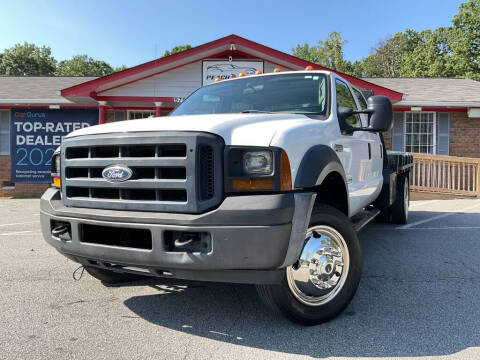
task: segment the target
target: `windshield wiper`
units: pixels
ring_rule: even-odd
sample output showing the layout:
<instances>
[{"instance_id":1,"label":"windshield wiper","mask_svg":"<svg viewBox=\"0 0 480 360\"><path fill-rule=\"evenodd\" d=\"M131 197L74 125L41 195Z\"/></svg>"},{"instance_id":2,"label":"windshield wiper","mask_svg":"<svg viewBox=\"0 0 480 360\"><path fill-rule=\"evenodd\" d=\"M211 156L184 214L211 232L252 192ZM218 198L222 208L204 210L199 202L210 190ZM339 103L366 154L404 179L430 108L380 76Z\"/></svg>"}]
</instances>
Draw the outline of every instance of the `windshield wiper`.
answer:
<instances>
[{"instance_id":1,"label":"windshield wiper","mask_svg":"<svg viewBox=\"0 0 480 360\"><path fill-rule=\"evenodd\" d=\"M248 110L244 110L240 112L243 113L269 113L273 114L277 113L277 112L262 110L250 109Z\"/></svg>"}]
</instances>

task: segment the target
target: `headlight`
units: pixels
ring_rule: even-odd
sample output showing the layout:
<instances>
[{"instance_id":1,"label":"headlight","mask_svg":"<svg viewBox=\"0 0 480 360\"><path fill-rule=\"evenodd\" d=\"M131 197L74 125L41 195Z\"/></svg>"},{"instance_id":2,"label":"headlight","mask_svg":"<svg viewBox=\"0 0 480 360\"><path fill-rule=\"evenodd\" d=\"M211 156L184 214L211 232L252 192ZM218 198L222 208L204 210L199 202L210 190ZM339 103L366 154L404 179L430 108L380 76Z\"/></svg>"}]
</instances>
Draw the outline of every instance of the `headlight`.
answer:
<instances>
[{"instance_id":1,"label":"headlight","mask_svg":"<svg viewBox=\"0 0 480 360\"><path fill-rule=\"evenodd\" d=\"M288 157L285 151L277 147L261 148L232 146L226 148L225 167L225 189L227 193L231 192L260 191L287 191L292 189L291 172Z\"/></svg>"},{"instance_id":2,"label":"headlight","mask_svg":"<svg viewBox=\"0 0 480 360\"><path fill-rule=\"evenodd\" d=\"M59 188L61 184L60 179L61 166L60 159L60 153L57 152L53 154L51 162L51 181L52 185Z\"/></svg>"},{"instance_id":3,"label":"headlight","mask_svg":"<svg viewBox=\"0 0 480 360\"><path fill-rule=\"evenodd\" d=\"M251 174L268 175L272 174L273 170L273 157L271 151L256 151L254 152L245 152L243 156L243 168L246 174Z\"/></svg>"}]
</instances>

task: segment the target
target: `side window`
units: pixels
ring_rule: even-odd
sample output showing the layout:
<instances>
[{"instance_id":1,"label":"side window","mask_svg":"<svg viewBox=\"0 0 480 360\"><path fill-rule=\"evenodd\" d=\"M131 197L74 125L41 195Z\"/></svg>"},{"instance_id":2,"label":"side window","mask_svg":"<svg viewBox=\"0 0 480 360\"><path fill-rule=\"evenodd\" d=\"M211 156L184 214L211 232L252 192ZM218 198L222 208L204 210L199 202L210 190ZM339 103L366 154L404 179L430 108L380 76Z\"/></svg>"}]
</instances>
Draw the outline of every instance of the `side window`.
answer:
<instances>
[{"instance_id":1,"label":"side window","mask_svg":"<svg viewBox=\"0 0 480 360\"><path fill-rule=\"evenodd\" d=\"M362 110L367 109L367 105L366 101L364 97L360 91L353 87L352 88L354 93L359 103Z\"/></svg>"},{"instance_id":2,"label":"side window","mask_svg":"<svg viewBox=\"0 0 480 360\"><path fill-rule=\"evenodd\" d=\"M365 98L361 92L357 89L354 87L352 87L353 93L356 98L358 101L361 110L367 109L367 104ZM363 117L364 125L365 123L368 127L369 125L369 117L366 115L362 115Z\"/></svg>"},{"instance_id":3,"label":"side window","mask_svg":"<svg viewBox=\"0 0 480 360\"><path fill-rule=\"evenodd\" d=\"M354 99L348 87L344 82L337 79L336 82L336 90L337 106L341 106L348 107L357 111L357 107ZM355 114L346 119L348 124L354 126L360 126L360 118L359 114Z\"/></svg>"}]
</instances>

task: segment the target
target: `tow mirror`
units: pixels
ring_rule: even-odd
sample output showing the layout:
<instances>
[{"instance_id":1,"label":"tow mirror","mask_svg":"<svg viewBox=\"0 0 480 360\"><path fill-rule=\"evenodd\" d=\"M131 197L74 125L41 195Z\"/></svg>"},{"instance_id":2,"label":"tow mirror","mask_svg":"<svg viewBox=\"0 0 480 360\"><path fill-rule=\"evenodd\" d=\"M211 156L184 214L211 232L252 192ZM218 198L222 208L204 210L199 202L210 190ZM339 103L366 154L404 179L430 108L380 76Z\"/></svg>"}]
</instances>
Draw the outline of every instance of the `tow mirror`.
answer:
<instances>
[{"instance_id":1,"label":"tow mirror","mask_svg":"<svg viewBox=\"0 0 480 360\"><path fill-rule=\"evenodd\" d=\"M366 111L369 115L369 123L370 125L368 129L371 131L375 131L382 132L388 131L392 128L393 122L393 114L391 101L385 96L372 96L367 99L367 111Z\"/></svg>"},{"instance_id":2,"label":"tow mirror","mask_svg":"<svg viewBox=\"0 0 480 360\"><path fill-rule=\"evenodd\" d=\"M367 99L367 109L361 110L354 110L348 107L338 106L337 111L340 127L343 134L350 134L356 131L381 132L389 131L392 127L393 123L393 116L392 105L389 99L384 96L372 96ZM354 114L360 114L361 112L369 115L369 127L361 128L353 127L346 122L347 118Z\"/></svg>"}]
</instances>

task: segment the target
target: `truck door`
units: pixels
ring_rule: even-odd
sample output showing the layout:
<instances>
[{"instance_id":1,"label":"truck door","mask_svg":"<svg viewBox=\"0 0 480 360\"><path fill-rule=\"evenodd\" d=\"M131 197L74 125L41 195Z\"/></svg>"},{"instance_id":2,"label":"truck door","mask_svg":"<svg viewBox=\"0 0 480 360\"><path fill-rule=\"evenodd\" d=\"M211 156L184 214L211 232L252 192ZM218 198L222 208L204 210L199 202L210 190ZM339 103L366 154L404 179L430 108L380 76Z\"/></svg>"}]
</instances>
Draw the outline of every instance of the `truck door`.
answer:
<instances>
[{"instance_id":1,"label":"truck door","mask_svg":"<svg viewBox=\"0 0 480 360\"><path fill-rule=\"evenodd\" d=\"M372 189L377 189L371 196L372 198L376 198L380 192L383 185L383 146L379 133L363 132L364 137L369 143L370 156L366 180L368 183L368 187ZM364 97L360 91L353 87L351 87L352 92L357 103L357 109L362 110L367 108L367 103ZM369 126L367 114L360 114L362 126L367 127Z\"/></svg>"},{"instance_id":2,"label":"truck door","mask_svg":"<svg viewBox=\"0 0 480 360\"><path fill-rule=\"evenodd\" d=\"M378 157L378 149L374 148L373 140L370 133L361 131L357 131L352 134L343 134L332 144L344 167L349 193L349 200L350 216L358 212L358 211L371 203L376 195L378 185L374 179L372 162L374 157ZM357 103L347 83L339 79L335 79L336 106L344 106L357 110ZM355 114L347 119L347 122L354 127L366 126L368 124L362 124L362 119L359 114Z\"/></svg>"}]
</instances>

